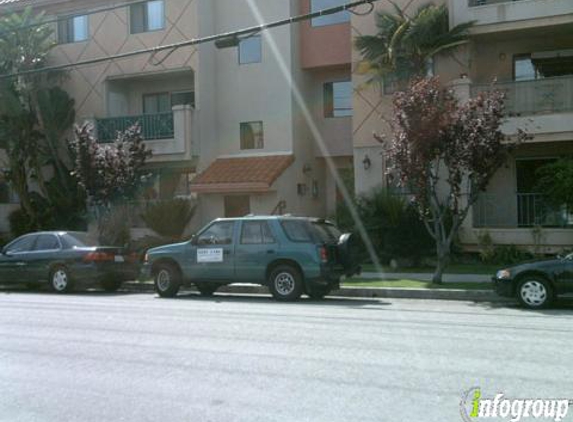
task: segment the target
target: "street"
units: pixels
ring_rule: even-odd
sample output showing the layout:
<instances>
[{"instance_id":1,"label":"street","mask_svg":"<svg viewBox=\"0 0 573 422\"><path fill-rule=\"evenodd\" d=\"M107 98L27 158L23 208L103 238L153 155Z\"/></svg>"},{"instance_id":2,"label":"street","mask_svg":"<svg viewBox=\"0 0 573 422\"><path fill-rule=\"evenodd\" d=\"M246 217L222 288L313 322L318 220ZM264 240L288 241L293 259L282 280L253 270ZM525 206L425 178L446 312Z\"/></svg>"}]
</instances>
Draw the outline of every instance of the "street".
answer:
<instances>
[{"instance_id":1,"label":"street","mask_svg":"<svg viewBox=\"0 0 573 422\"><path fill-rule=\"evenodd\" d=\"M38 421L65 422L144 421L462 421L459 408L463 391L478 386L486 397L501 392L512 398L573 398L573 305L565 302L556 309L534 312L511 305L415 300L358 300L328 299L322 302L275 303L269 296L216 296L209 299L186 293L175 299L160 299L151 294L108 294L92 292L64 295L27 292L15 289L0 291L0 422ZM572 420L572 410L565 420Z\"/></svg>"}]
</instances>

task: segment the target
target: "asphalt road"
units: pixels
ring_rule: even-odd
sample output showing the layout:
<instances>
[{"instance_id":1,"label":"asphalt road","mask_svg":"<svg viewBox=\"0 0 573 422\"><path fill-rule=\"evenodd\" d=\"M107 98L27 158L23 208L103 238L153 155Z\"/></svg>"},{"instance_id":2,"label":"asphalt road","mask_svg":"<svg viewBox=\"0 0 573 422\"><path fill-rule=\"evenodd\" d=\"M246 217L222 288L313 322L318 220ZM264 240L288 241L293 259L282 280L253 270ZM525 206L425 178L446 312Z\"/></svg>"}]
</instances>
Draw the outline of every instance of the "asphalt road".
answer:
<instances>
[{"instance_id":1,"label":"asphalt road","mask_svg":"<svg viewBox=\"0 0 573 422\"><path fill-rule=\"evenodd\" d=\"M551 311L531 312L512 306L417 300L334 300L278 304L265 297L217 296L208 300L192 294L166 301L147 294L116 294L88 293L65 296L44 293L36 294L13 290L0 292L0 421L100 422L115 421L250 421L461 421L459 405L463 391L475 386L482 388L482 396L494 396L498 391L515 398L573 398L573 304L566 304ZM573 409L565 420L573 420Z\"/></svg>"}]
</instances>

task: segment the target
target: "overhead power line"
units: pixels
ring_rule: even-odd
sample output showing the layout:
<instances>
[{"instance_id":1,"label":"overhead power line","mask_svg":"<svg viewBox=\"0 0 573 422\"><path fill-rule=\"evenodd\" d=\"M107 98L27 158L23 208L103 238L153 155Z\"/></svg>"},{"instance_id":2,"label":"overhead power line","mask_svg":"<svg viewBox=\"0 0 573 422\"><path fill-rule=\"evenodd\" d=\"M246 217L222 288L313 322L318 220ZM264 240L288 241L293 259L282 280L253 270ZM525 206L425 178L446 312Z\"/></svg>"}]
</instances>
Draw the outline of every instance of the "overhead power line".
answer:
<instances>
[{"instance_id":1,"label":"overhead power line","mask_svg":"<svg viewBox=\"0 0 573 422\"><path fill-rule=\"evenodd\" d=\"M82 66L91 65L108 61L122 59L138 55L150 53L156 54L161 51L170 50L227 39L237 39L242 36L249 36L262 31L311 19L341 12L348 11L359 6L367 4L373 7L373 3L380 0L359 0L347 4L289 18L243 29L205 37L192 39L170 44L162 45L151 48L136 50L109 56L90 59L73 63L52 66L28 70L16 73L0 75L0 80L10 78L45 72L57 71Z\"/></svg>"}]
</instances>

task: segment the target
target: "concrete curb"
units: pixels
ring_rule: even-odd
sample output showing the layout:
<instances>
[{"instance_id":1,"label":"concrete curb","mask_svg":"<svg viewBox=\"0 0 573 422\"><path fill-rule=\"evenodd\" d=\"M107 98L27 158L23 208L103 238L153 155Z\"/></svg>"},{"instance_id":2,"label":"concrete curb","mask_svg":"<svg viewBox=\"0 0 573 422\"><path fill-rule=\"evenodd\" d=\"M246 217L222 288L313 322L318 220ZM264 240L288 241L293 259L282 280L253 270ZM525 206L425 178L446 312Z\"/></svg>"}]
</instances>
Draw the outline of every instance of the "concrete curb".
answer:
<instances>
[{"instance_id":1,"label":"concrete curb","mask_svg":"<svg viewBox=\"0 0 573 422\"><path fill-rule=\"evenodd\" d=\"M490 290L435 289L400 288L365 287L344 287L334 291L328 296L333 297L366 298L399 298L416 299L439 300L450 300L483 302L494 302L507 301L507 299L500 297ZM221 293L242 294L261 294L268 295L269 291L267 287L255 285L243 284L236 284L219 288L217 292ZM147 282L128 282L123 284L122 290L134 292L154 292L154 288L153 283ZM185 291L197 291L194 287L184 288Z\"/></svg>"}]
</instances>

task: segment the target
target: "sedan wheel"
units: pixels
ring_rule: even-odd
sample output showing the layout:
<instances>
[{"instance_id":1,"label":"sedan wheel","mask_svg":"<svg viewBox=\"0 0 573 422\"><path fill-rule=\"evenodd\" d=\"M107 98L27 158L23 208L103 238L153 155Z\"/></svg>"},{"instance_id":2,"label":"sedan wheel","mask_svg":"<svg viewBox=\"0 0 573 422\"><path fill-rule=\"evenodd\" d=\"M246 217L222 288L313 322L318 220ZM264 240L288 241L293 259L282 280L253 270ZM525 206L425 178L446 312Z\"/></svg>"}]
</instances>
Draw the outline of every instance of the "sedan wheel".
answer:
<instances>
[{"instance_id":1,"label":"sedan wheel","mask_svg":"<svg viewBox=\"0 0 573 422\"><path fill-rule=\"evenodd\" d=\"M56 267L52 272L50 278L50 285L53 290L58 293L65 293L71 291L73 287L73 284L71 279L66 268L62 267Z\"/></svg>"},{"instance_id":2,"label":"sedan wheel","mask_svg":"<svg viewBox=\"0 0 573 422\"><path fill-rule=\"evenodd\" d=\"M537 309L547 307L551 302L553 298L553 293L549 283L539 278L528 278L520 282L517 293L519 301L525 306L532 309Z\"/></svg>"}]
</instances>

